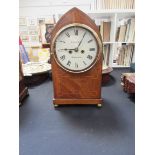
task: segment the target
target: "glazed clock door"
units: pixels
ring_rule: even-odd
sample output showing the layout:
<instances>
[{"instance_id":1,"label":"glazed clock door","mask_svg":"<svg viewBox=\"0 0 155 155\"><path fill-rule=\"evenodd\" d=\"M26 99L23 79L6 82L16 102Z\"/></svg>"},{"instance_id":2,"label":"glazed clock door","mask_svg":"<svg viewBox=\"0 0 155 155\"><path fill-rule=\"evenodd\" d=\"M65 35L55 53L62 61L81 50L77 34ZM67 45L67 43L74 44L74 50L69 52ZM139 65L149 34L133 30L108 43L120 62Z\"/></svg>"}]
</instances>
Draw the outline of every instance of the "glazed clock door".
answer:
<instances>
[{"instance_id":1,"label":"glazed clock door","mask_svg":"<svg viewBox=\"0 0 155 155\"><path fill-rule=\"evenodd\" d=\"M66 70L72 72L77 72L75 73L83 72L89 69L94 65L98 58L98 44L97 39L94 35L95 32L90 31L90 30L85 28L84 25L80 26L76 26L80 24L77 24L76 23L68 26L60 32L59 33L55 41L55 54L56 60L61 67Z\"/></svg>"}]
</instances>

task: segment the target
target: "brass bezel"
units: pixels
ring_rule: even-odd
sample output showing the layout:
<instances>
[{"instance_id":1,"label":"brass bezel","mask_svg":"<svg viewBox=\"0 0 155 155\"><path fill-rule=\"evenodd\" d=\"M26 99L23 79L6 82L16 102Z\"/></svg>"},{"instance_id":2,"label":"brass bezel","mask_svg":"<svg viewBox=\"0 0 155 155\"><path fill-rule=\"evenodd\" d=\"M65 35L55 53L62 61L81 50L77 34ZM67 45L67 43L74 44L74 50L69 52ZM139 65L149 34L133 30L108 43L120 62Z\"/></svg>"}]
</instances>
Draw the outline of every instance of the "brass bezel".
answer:
<instances>
[{"instance_id":1,"label":"brass bezel","mask_svg":"<svg viewBox=\"0 0 155 155\"><path fill-rule=\"evenodd\" d=\"M54 55L54 58L56 62L60 67L66 71L73 73L81 73L85 72L89 70L95 65L99 58L101 54L102 50L102 42L99 37L97 33L91 28L88 26L84 24L78 23L71 23L73 24L69 24L60 29L56 34L51 43L51 54ZM78 26L89 30L94 36L97 42L98 49L97 54L95 59L91 64L91 65L86 68L82 70L76 70L78 71L72 70L71 70L65 67L61 64L57 58L55 48L55 41L61 32L70 27L74 27L72 26Z\"/></svg>"}]
</instances>

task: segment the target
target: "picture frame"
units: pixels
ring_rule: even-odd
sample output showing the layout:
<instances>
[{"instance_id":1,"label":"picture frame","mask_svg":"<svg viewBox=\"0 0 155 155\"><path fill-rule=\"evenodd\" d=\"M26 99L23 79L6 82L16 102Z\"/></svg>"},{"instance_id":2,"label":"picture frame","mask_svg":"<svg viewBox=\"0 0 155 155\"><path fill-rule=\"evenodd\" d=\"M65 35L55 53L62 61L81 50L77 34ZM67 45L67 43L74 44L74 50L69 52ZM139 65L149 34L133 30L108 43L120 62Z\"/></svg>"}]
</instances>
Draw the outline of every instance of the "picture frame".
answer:
<instances>
[{"instance_id":1,"label":"picture frame","mask_svg":"<svg viewBox=\"0 0 155 155\"><path fill-rule=\"evenodd\" d=\"M19 20L19 26L26 26L27 24L27 19L24 17L20 17Z\"/></svg>"},{"instance_id":2,"label":"picture frame","mask_svg":"<svg viewBox=\"0 0 155 155\"><path fill-rule=\"evenodd\" d=\"M29 33L29 35L38 35L38 26L30 26L28 27Z\"/></svg>"},{"instance_id":3,"label":"picture frame","mask_svg":"<svg viewBox=\"0 0 155 155\"><path fill-rule=\"evenodd\" d=\"M37 22L38 25L45 24L45 18L39 18L38 17Z\"/></svg>"},{"instance_id":4,"label":"picture frame","mask_svg":"<svg viewBox=\"0 0 155 155\"><path fill-rule=\"evenodd\" d=\"M33 42L39 42L39 36L37 35L33 35L31 36L30 37L30 41Z\"/></svg>"},{"instance_id":5,"label":"picture frame","mask_svg":"<svg viewBox=\"0 0 155 155\"><path fill-rule=\"evenodd\" d=\"M51 35L51 33L54 27L54 24L48 23L44 24L41 24L40 27L40 35L42 44L50 43Z\"/></svg>"},{"instance_id":6,"label":"picture frame","mask_svg":"<svg viewBox=\"0 0 155 155\"><path fill-rule=\"evenodd\" d=\"M24 42L29 42L30 40L29 36L27 35L22 35L20 36L23 43Z\"/></svg>"},{"instance_id":7,"label":"picture frame","mask_svg":"<svg viewBox=\"0 0 155 155\"><path fill-rule=\"evenodd\" d=\"M27 26L37 26L37 19L35 18L28 18L27 22Z\"/></svg>"},{"instance_id":8,"label":"picture frame","mask_svg":"<svg viewBox=\"0 0 155 155\"><path fill-rule=\"evenodd\" d=\"M19 34L22 35L28 35L28 30L27 26L19 26Z\"/></svg>"}]
</instances>

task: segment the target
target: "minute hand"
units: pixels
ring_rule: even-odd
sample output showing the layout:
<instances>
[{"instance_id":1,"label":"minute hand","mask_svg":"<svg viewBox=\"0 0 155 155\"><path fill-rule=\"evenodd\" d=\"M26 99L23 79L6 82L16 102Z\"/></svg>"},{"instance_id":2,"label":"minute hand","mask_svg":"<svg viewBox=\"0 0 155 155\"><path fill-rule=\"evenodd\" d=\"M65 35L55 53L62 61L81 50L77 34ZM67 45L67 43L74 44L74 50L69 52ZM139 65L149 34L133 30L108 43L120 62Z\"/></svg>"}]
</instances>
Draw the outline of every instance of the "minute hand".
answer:
<instances>
[{"instance_id":1,"label":"minute hand","mask_svg":"<svg viewBox=\"0 0 155 155\"><path fill-rule=\"evenodd\" d=\"M70 49L64 48L66 49L59 49L62 50L76 50L74 49Z\"/></svg>"},{"instance_id":2,"label":"minute hand","mask_svg":"<svg viewBox=\"0 0 155 155\"><path fill-rule=\"evenodd\" d=\"M77 48L79 47L83 40L86 34L86 32L85 32Z\"/></svg>"}]
</instances>

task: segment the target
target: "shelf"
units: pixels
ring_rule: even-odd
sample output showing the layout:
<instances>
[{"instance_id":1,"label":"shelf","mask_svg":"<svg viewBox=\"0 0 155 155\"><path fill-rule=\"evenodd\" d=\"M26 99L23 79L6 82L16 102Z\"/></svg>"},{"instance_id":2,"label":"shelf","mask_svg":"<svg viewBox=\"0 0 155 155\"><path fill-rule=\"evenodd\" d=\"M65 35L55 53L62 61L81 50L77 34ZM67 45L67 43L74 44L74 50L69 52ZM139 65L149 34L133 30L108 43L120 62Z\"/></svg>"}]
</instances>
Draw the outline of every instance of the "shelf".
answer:
<instances>
[{"instance_id":1,"label":"shelf","mask_svg":"<svg viewBox=\"0 0 155 155\"><path fill-rule=\"evenodd\" d=\"M124 16L131 16L135 14L135 9L106 9L102 10L84 10L82 11L89 15L91 18L101 18L108 17L112 17L116 14L121 17ZM63 12L58 11L60 12L56 12L55 14L62 15L67 12L65 11L61 11Z\"/></svg>"},{"instance_id":2,"label":"shelf","mask_svg":"<svg viewBox=\"0 0 155 155\"><path fill-rule=\"evenodd\" d=\"M115 16L117 13L118 17L121 17L119 18L123 17L134 16L135 14L135 10L131 9L107 9L105 10L98 10L86 11L87 14L92 18L98 18L111 17Z\"/></svg>"},{"instance_id":3,"label":"shelf","mask_svg":"<svg viewBox=\"0 0 155 155\"><path fill-rule=\"evenodd\" d=\"M122 43L129 44L135 44L135 42L114 42L117 44L124 44Z\"/></svg>"},{"instance_id":4,"label":"shelf","mask_svg":"<svg viewBox=\"0 0 155 155\"><path fill-rule=\"evenodd\" d=\"M96 13L96 14L99 13L103 14L104 13L135 13L135 9L105 9L103 10L94 10L86 11L87 14Z\"/></svg>"},{"instance_id":5,"label":"shelf","mask_svg":"<svg viewBox=\"0 0 155 155\"><path fill-rule=\"evenodd\" d=\"M129 68L130 66L117 65L115 65L111 67L115 68Z\"/></svg>"},{"instance_id":6,"label":"shelf","mask_svg":"<svg viewBox=\"0 0 155 155\"><path fill-rule=\"evenodd\" d=\"M93 13L98 14L109 13L107 14L111 13L115 14L116 13L135 13L135 9L102 9L100 10L81 10L84 12L88 14L95 14ZM64 11L59 11L58 14L64 14L67 12L63 10Z\"/></svg>"},{"instance_id":7,"label":"shelf","mask_svg":"<svg viewBox=\"0 0 155 155\"><path fill-rule=\"evenodd\" d=\"M114 44L116 42L103 42L104 46L106 44Z\"/></svg>"},{"instance_id":8,"label":"shelf","mask_svg":"<svg viewBox=\"0 0 155 155\"><path fill-rule=\"evenodd\" d=\"M103 44L124 44L122 43L131 44L135 44L135 42L103 42Z\"/></svg>"}]
</instances>

